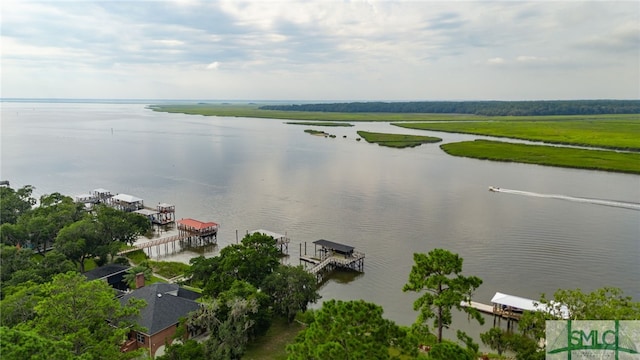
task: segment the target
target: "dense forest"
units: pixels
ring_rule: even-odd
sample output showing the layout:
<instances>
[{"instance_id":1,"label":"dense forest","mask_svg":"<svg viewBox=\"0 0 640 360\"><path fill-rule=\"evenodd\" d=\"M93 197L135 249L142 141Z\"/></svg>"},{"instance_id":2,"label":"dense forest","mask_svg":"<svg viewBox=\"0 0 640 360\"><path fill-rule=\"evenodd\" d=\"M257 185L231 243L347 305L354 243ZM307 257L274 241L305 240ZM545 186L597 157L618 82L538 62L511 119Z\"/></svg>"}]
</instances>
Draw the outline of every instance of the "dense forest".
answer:
<instances>
[{"instance_id":1,"label":"dense forest","mask_svg":"<svg viewBox=\"0 0 640 360\"><path fill-rule=\"evenodd\" d=\"M336 112L355 113L363 112L370 113L429 113L452 114L469 114L487 116L534 116L557 115L586 115L609 114L640 114L640 100L560 100L558 101L430 101L408 102L361 102L339 103L327 103L288 105L266 105L259 108L266 110Z\"/></svg>"}]
</instances>

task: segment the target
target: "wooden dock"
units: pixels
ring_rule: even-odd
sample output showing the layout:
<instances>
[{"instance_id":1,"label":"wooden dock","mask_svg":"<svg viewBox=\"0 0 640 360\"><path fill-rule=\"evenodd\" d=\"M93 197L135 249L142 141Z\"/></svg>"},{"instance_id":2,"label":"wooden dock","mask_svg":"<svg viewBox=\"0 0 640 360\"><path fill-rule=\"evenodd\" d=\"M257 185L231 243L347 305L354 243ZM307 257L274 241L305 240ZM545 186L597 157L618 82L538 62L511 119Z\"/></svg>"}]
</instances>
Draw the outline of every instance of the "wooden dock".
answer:
<instances>
[{"instance_id":1,"label":"wooden dock","mask_svg":"<svg viewBox=\"0 0 640 360\"><path fill-rule=\"evenodd\" d=\"M149 249L153 247L162 245L166 245L168 251L168 244L172 243L175 251L175 241L182 241L189 237L184 234L179 234L175 235L157 239L141 243L135 244L133 248L128 249L118 252L118 255L122 255L139 250L144 249Z\"/></svg>"},{"instance_id":2,"label":"wooden dock","mask_svg":"<svg viewBox=\"0 0 640 360\"><path fill-rule=\"evenodd\" d=\"M334 267L349 268L355 270L362 270L361 264L365 256L363 253L354 252L351 257L345 257L341 255L337 255L329 256L320 262L317 263L314 267L310 269L310 272L315 275L329 267L336 268Z\"/></svg>"},{"instance_id":3,"label":"wooden dock","mask_svg":"<svg viewBox=\"0 0 640 360\"><path fill-rule=\"evenodd\" d=\"M161 244L165 246L165 253L169 253L169 243L174 252L176 249L176 242L180 242L181 247L188 246L198 246L217 243L217 236L218 224L211 222L205 223L191 219L183 219L178 222L178 234L135 244L133 248L127 249L119 252L118 255L123 255L135 251L143 249L148 249L148 254L151 255L152 248L156 246L156 252L159 256Z\"/></svg>"},{"instance_id":4,"label":"wooden dock","mask_svg":"<svg viewBox=\"0 0 640 360\"><path fill-rule=\"evenodd\" d=\"M308 271L317 277L318 282L322 281L323 277L331 271L337 268L349 269L361 272L363 271L365 254L360 252L356 252L352 246L337 243L322 239L314 241L315 249L315 256L306 256L306 242L305 245L305 253L300 255L300 260L314 265Z\"/></svg>"},{"instance_id":5,"label":"wooden dock","mask_svg":"<svg viewBox=\"0 0 640 360\"><path fill-rule=\"evenodd\" d=\"M461 305L463 307L470 307L475 309L483 313L494 315L494 310L493 306L473 301L469 301L471 302L462 302Z\"/></svg>"},{"instance_id":6,"label":"wooden dock","mask_svg":"<svg viewBox=\"0 0 640 360\"><path fill-rule=\"evenodd\" d=\"M505 318L511 320L519 320L522 315L521 311L508 310L504 310L500 307L495 307L491 305L481 303L473 301L468 302L461 302L461 307L470 307L475 309L483 313L500 317Z\"/></svg>"}]
</instances>

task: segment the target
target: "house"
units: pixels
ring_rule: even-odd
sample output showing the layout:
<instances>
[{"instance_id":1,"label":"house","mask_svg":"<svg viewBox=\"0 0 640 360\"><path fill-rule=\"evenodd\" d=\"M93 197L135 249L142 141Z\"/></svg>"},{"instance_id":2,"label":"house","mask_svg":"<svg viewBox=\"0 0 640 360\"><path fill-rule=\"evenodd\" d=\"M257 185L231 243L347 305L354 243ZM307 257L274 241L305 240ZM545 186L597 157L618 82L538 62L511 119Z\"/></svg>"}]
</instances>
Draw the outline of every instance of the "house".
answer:
<instances>
[{"instance_id":1,"label":"house","mask_svg":"<svg viewBox=\"0 0 640 360\"><path fill-rule=\"evenodd\" d=\"M128 286L124 280L124 276L126 272L130 267L125 265L115 264L108 264L86 272L85 271L84 276L89 280L101 280L105 281L115 289L120 291L124 291L128 290Z\"/></svg>"},{"instance_id":2,"label":"house","mask_svg":"<svg viewBox=\"0 0 640 360\"><path fill-rule=\"evenodd\" d=\"M143 329L139 331L131 330L129 338L120 349L124 352L142 348L147 348L152 359L159 350L164 351L164 347L172 342L180 320L199 308L200 304L195 301L200 297L198 293L182 288L175 284L157 283L146 286L137 281L140 287L120 298L121 304L126 304L132 298L146 300L146 306L140 310L139 316L134 321Z\"/></svg>"}]
</instances>

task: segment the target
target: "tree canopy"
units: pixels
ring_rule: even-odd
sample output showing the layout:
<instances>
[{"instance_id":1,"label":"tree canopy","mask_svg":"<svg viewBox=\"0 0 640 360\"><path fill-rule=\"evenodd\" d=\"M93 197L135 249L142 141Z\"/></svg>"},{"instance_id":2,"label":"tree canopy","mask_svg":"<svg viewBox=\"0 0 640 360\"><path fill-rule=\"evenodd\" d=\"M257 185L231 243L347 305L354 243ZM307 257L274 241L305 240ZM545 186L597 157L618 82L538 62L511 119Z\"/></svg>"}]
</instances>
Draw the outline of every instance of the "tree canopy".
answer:
<instances>
[{"instance_id":1,"label":"tree canopy","mask_svg":"<svg viewBox=\"0 0 640 360\"><path fill-rule=\"evenodd\" d=\"M228 290L236 280L245 281L256 287L260 287L264 279L278 267L280 254L272 237L259 233L247 234L242 240L241 244L234 244L221 249L219 256L210 258L199 257L190 260L191 267L190 274L195 285L204 285L204 294L214 297L224 291Z\"/></svg>"},{"instance_id":2,"label":"tree canopy","mask_svg":"<svg viewBox=\"0 0 640 360\"><path fill-rule=\"evenodd\" d=\"M390 358L389 351L390 347L402 346L401 349L415 356L417 349L417 343L404 347L407 337L407 333L393 322L382 317L383 309L378 305L360 300L354 301L342 301L330 300L323 303L322 308L313 312L312 321L307 328L300 332L293 343L286 348L290 359L308 360L313 359L385 359Z\"/></svg>"},{"instance_id":3,"label":"tree canopy","mask_svg":"<svg viewBox=\"0 0 640 360\"><path fill-rule=\"evenodd\" d=\"M36 204L36 199L32 197L34 187L30 185L27 185L17 190L7 186L0 186L0 224L10 223L11 224L15 224L20 216L30 210L32 206Z\"/></svg>"},{"instance_id":4,"label":"tree canopy","mask_svg":"<svg viewBox=\"0 0 640 360\"><path fill-rule=\"evenodd\" d=\"M332 103L301 104L289 105L267 105L259 107L264 110L296 111L338 112L351 113L414 113L469 114L489 116L570 115L615 114L635 114L640 113L640 101L636 100L559 100L555 101L429 101L407 102L366 102Z\"/></svg>"},{"instance_id":5,"label":"tree canopy","mask_svg":"<svg viewBox=\"0 0 640 360\"><path fill-rule=\"evenodd\" d=\"M114 290L104 281L87 281L85 277L73 272L56 275L51 282L40 285L35 284L36 289L28 288L34 295L22 298L31 300L31 302L22 306L23 311L28 310L26 306L33 306L32 313L26 316L27 321L15 325L13 329L44 340L53 344L61 344L62 349L70 351L74 357L121 359L136 357L136 353L121 354L119 346L130 329L132 316L138 313L142 305L140 300L132 302L127 306L122 306L115 296ZM2 303L4 308L6 298Z\"/></svg>"},{"instance_id":6,"label":"tree canopy","mask_svg":"<svg viewBox=\"0 0 640 360\"><path fill-rule=\"evenodd\" d=\"M258 309L258 304L256 299L244 299L238 297L228 300L224 305L216 299L204 302L202 307L197 311L190 314L186 321L187 328L206 329L210 335L203 345L204 347L203 352L206 358L213 359L239 359L244 354L249 337L250 329L255 325L255 321L251 319L251 314L257 313ZM196 350L197 346L193 343L189 351L198 354L200 350ZM180 348L181 351L186 349Z\"/></svg>"},{"instance_id":7,"label":"tree canopy","mask_svg":"<svg viewBox=\"0 0 640 360\"><path fill-rule=\"evenodd\" d=\"M283 265L278 267L275 271L266 277L262 286L263 291L269 295L273 304L274 311L279 315L286 317L289 323L293 321L297 313L306 311L307 307L309 303L315 303L320 297L317 291L317 281L315 276L307 271L301 266L296 267Z\"/></svg>"},{"instance_id":8,"label":"tree canopy","mask_svg":"<svg viewBox=\"0 0 640 360\"><path fill-rule=\"evenodd\" d=\"M435 249L426 254L414 253L414 264L409 275L409 281L403 286L403 291L424 292L414 303L414 310L420 311L416 324L423 327L429 319L434 318L433 326L437 329L438 342L442 342L442 330L450 325L452 321L452 309L455 308L466 312L475 319L482 324L484 321L478 311L470 307L462 307L461 303L470 301L471 295L483 282L480 278L473 276L466 277L462 275L463 258L444 249Z\"/></svg>"}]
</instances>

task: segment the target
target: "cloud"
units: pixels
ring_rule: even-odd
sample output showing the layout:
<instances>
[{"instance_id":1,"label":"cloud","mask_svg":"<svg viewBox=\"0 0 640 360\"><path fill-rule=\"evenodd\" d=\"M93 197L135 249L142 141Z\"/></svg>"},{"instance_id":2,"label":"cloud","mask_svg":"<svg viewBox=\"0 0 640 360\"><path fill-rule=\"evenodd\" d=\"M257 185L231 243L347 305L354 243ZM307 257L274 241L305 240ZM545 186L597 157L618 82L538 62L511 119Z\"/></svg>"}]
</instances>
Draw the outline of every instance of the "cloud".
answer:
<instances>
[{"instance_id":1,"label":"cloud","mask_svg":"<svg viewBox=\"0 0 640 360\"><path fill-rule=\"evenodd\" d=\"M56 79L73 76L75 70L82 71L82 83L95 89L107 89L103 96L119 97L117 79L130 79L137 87L121 84L121 92L140 91L137 97L146 98L145 90L168 97L281 98L407 99L535 97L544 99L550 88L567 90L565 97L575 98L575 89L568 88L570 74L580 81L580 91L589 90L596 98L637 97L640 32L636 6L631 2L526 2L347 1L341 2L309 1L134 1L122 2L84 1L30 2L6 0L3 4L2 27L2 66L3 96L38 96L39 90L31 79ZM487 89L484 85L497 74L521 81L515 90L509 82ZM60 84L59 89L66 97L83 96L83 90ZM535 85L547 75L550 81L543 86Z\"/></svg>"}]
</instances>

